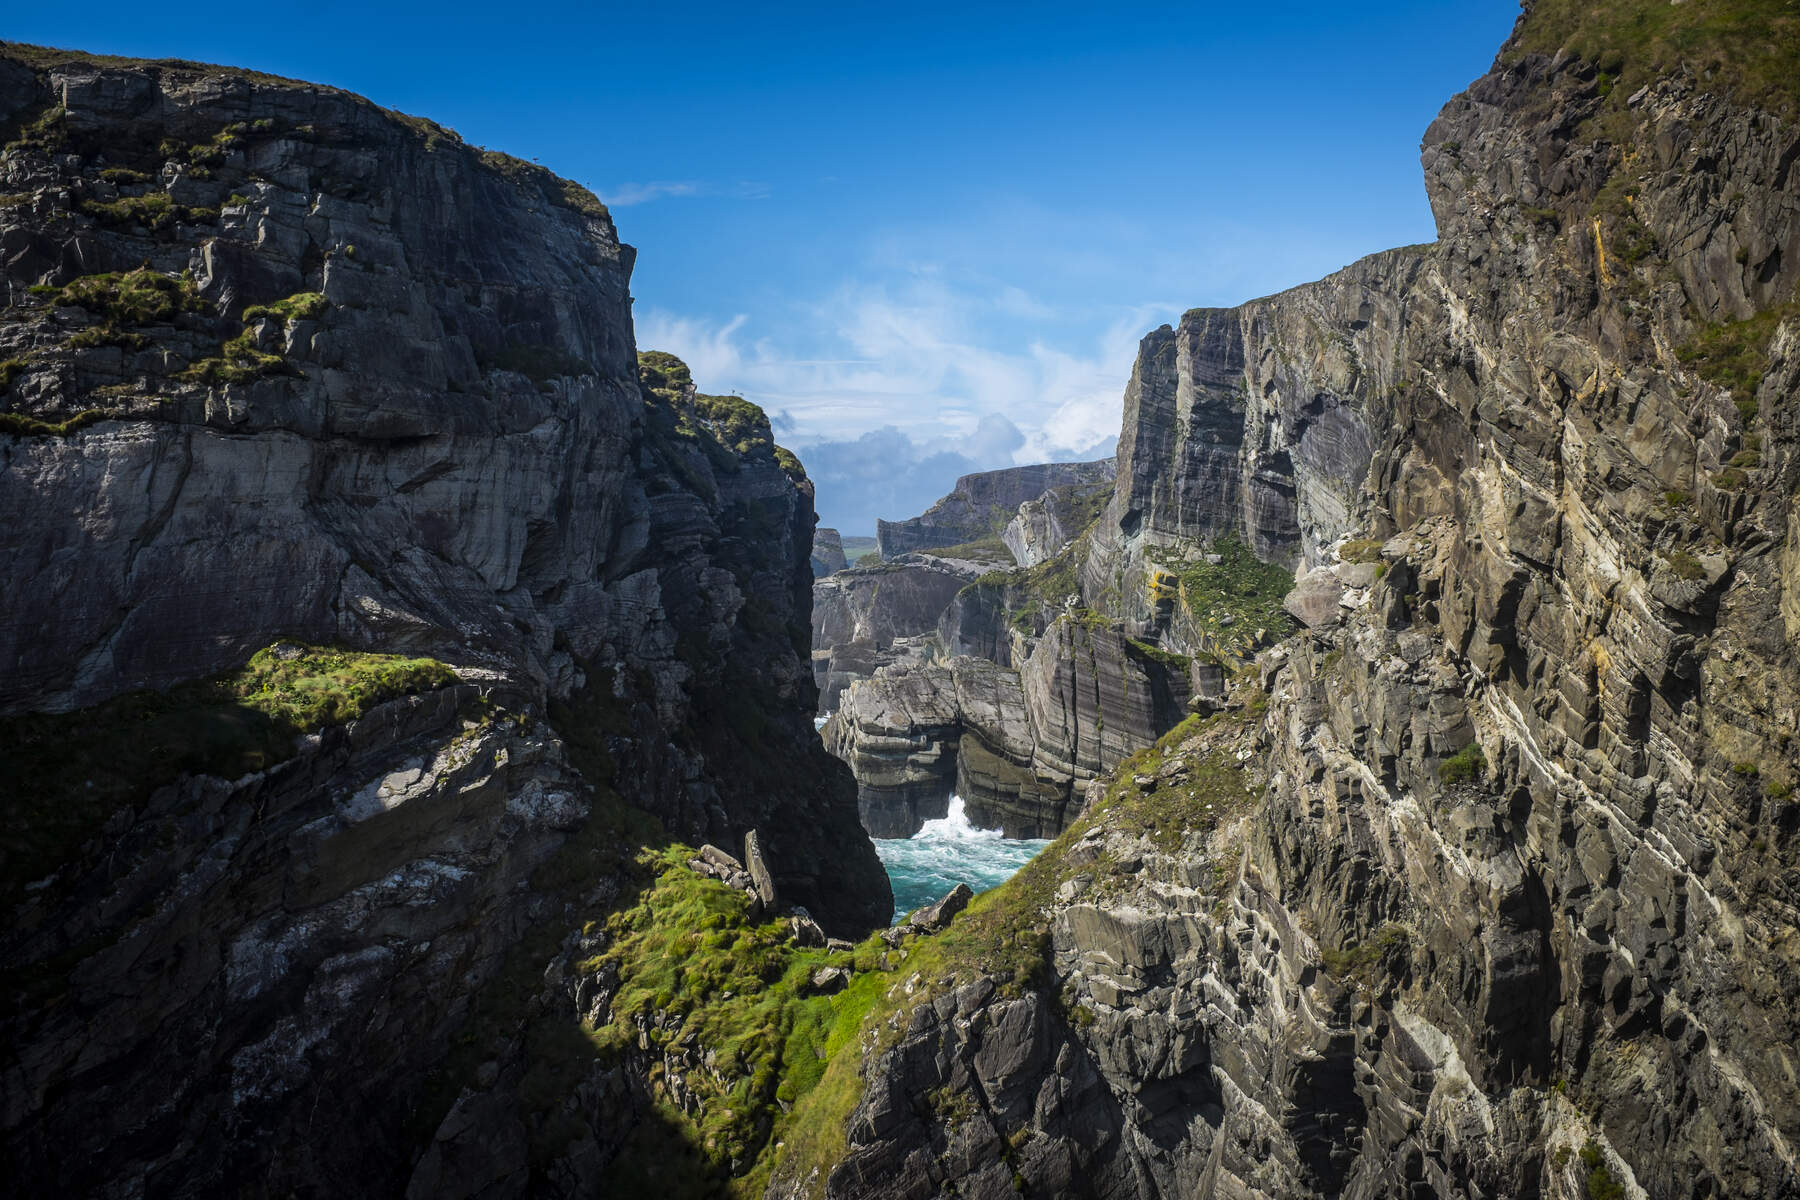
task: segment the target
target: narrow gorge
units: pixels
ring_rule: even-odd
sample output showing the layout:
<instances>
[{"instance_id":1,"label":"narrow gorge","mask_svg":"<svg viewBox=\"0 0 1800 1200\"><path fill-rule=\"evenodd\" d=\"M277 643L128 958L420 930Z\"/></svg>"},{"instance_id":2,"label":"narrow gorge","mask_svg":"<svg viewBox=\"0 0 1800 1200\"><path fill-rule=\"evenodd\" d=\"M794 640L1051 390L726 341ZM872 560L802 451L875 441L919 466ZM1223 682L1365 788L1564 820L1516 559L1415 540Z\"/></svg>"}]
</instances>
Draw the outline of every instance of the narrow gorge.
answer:
<instances>
[{"instance_id":1,"label":"narrow gorge","mask_svg":"<svg viewBox=\"0 0 1800 1200\"><path fill-rule=\"evenodd\" d=\"M0 42L0 752L5 801L0 1193L24 1196L785 1197L1687 1198L1800 1196L1800 95L1800 12L1786 0L1529 0L1490 71L1442 107L1420 150L1437 237L1237 307L1193 309L1138 344L1115 458L972 473L918 518L880 522L875 555L816 520L814 484L762 409L637 339L630 248L591 192L542 168L336 89L191 62L119 60ZM970 836L977 827L1032 841L1006 884L901 907L870 839Z\"/></svg>"}]
</instances>

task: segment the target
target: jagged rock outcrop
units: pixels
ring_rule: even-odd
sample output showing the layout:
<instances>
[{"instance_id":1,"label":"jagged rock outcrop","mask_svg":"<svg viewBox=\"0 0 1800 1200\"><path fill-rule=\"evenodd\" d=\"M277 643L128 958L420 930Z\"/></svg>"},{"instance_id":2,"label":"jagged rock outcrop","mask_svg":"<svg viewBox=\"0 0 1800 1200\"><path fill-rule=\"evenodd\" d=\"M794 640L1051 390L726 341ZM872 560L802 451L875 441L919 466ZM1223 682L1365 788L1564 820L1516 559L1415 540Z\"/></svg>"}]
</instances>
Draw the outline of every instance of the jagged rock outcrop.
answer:
<instances>
[{"instance_id":1,"label":"jagged rock outcrop","mask_svg":"<svg viewBox=\"0 0 1800 1200\"><path fill-rule=\"evenodd\" d=\"M811 557L811 565L814 576L826 576L847 569L849 565L839 531L826 527L815 528Z\"/></svg>"},{"instance_id":2,"label":"jagged rock outcrop","mask_svg":"<svg viewBox=\"0 0 1800 1200\"><path fill-rule=\"evenodd\" d=\"M1115 464L1113 458L1093 462L1036 464L960 476L951 492L918 517L899 522L877 521L878 554L884 559L918 551L950 547L998 536L1025 502L1036 500L1055 487L1103 483L1114 478Z\"/></svg>"},{"instance_id":3,"label":"jagged rock outcrop","mask_svg":"<svg viewBox=\"0 0 1800 1200\"><path fill-rule=\"evenodd\" d=\"M952 792L963 797L970 821L1015 837L1051 837L1065 825L1081 787L1180 720L1190 691L1186 665L1152 655L1114 629L1066 617L1056 623L1016 671L977 657L956 657L943 664L914 664L884 668L850 686L825 731L826 744L856 775L862 823L876 837L910 837L925 820L943 816Z\"/></svg>"},{"instance_id":4,"label":"jagged rock outcrop","mask_svg":"<svg viewBox=\"0 0 1800 1200\"><path fill-rule=\"evenodd\" d=\"M1443 109L1422 151L1439 242L1364 260L1327 280L1235 309L1198 312L1146 339L1129 396L1118 494L1083 576L1089 601L1167 542L1235 533L1264 555L1331 571L1338 609L1304 604L1312 628L1264 651L1226 716L1172 739L1046 853L1044 870L1011 892L1018 926L1049 931L1043 976L997 974L975 960L895 988L892 1015L865 1034L865 1088L841 1163L817 1176L830 1195L1181 1195L1786 1197L1799 1191L1800 1092L1789 1047L1800 1043L1800 831L1793 479L1800 358L1800 221L1791 175L1800 147L1791 73L1754 77L1795 34L1771 6L1736 12L1751 30L1722 57L1711 49L1728 18L1697 2L1657 14L1685 31L1649 55L1613 60L1606 40L1636 17L1612 6L1531 5L1491 73ZM1119 588L1121 618L1152 622L1155 587Z\"/></svg>"},{"instance_id":5,"label":"jagged rock outcrop","mask_svg":"<svg viewBox=\"0 0 1800 1200\"><path fill-rule=\"evenodd\" d=\"M1039 497L1023 502L1000 536L1019 567L1029 568L1050 561L1094 523L1112 492L1109 476L1105 481L1062 485L1048 490Z\"/></svg>"},{"instance_id":6,"label":"jagged rock outcrop","mask_svg":"<svg viewBox=\"0 0 1800 1200\"><path fill-rule=\"evenodd\" d=\"M760 828L780 893L846 933L887 921L887 882L856 821L851 781L807 727L815 696L806 661L812 490L754 407L670 385L666 360L641 387L629 311L631 253L594 197L544 171L338 91L196 64L142 64L0 45L0 297L0 559L9 583L0 607L0 706L10 732L63 728L51 714L225 670L279 637L437 657L466 682L388 704L304 738L285 762L229 780L194 773L96 818L48 873L19 876L11 843L4 882L7 1060L0 1072L0 1175L31 1194L401 1193L462 1087L479 1094L454 1117L485 1148L479 1162L430 1158L413 1191L521 1190L562 1155L543 1110L492 1088L521 1078L543 1018L531 987L569 932L638 883L637 847L663 835L728 844ZM640 1091L600 1088L583 1116L615 1140L640 1117ZM211 728L177 729L164 749L175 762L203 760Z\"/></svg>"},{"instance_id":7,"label":"jagged rock outcrop","mask_svg":"<svg viewBox=\"0 0 1800 1200\"><path fill-rule=\"evenodd\" d=\"M812 658L822 713L834 711L845 688L857 678L866 678L884 665L930 657L930 640L946 607L982 570L977 564L916 553L818 579L813 586Z\"/></svg>"}]
</instances>

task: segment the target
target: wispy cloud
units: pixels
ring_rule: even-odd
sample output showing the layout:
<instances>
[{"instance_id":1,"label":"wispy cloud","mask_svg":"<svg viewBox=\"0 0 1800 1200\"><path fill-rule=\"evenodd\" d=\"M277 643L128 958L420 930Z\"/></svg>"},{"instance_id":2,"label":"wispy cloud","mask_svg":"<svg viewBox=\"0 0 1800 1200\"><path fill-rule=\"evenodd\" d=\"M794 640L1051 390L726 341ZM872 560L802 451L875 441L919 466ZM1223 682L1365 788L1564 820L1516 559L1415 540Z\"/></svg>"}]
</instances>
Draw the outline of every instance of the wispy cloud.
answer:
<instances>
[{"instance_id":1,"label":"wispy cloud","mask_svg":"<svg viewBox=\"0 0 1800 1200\"><path fill-rule=\"evenodd\" d=\"M721 196L738 199L758 200L768 198L770 194L767 184L753 181L739 181L725 186L702 181L652 181L643 183L627 182L598 194L603 203L613 208L627 207L669 198L712 196Z\"/></svg>"},{"instance_id":2,"label":"wispy cloud","mask_svg":"<svg viewBox=\"0 0 1800 1200\"><path fill-rule=\"evenodd\" d=\"M1167 313L1137 309L1121 313L1102 332L1065 345L1046 338L1027 341L1022 349L996 348L984 334L1000 316L1049 314L1051 310L1017 288L970 290L923 271L899 285L845 284L827 298L806 306L791 325L822 343L809 354L795 353L767 315L740 314L721 322L649 310L638 316L638 345L667 350L687 359L702 388L735 390L792 419L796 443L851 439L898 422L916 439L969 437L988 414L1004 414L1023 434L1011 461L1038 461L1084 451L1119 431L1121 400L1140 336Z\"/></svg>"},{"instance_id":3,"label":"wispy cloud","mask_svg":"<svg viewBox=\"0 0 1800 1200\"><path fill-rule=\"evenodd\" d=\"M1123 393L1142 333L1171 315L1160 308L1120 311L1099 335L1025 337L1023 348L998 348L1004 321L1042 317L1044 330L1080 325L1017 287L952 282L938 270L915 269L908 277L890 283L847 283L783 320L767 313L739 314L721 322L649 309L637 317L638 345L682 356L705 391L736 391L764 406L818 483L821 514L855 532L872 528L873 518L911 516L944 492L956 474L1008 465L1107 454L1119 431ZM809 343L804 354L789 343L803 338Z\"/></svg>"}]
</instances>

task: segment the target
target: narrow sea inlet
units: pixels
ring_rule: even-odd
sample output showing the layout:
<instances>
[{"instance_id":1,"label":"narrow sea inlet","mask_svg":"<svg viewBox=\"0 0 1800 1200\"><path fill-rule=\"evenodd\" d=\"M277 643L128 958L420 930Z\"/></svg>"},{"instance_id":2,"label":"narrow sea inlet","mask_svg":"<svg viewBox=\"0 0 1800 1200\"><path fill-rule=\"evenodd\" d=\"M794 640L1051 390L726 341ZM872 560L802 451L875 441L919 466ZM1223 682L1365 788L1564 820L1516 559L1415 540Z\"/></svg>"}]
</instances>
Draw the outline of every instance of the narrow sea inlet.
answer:
<instances>
[{"instance_id":1,"label":"narrow sea inlet","mask_svg":"<svg viewBox=\"0 0 1800 1200\"><path fill-rule=\"evenodd\" d=\"M1050 839L1008 839L1000 831L975 828L967 819L963 798L952 795L946 817L927 821L916 835L903 839L874 839L874 845L888 873L894 894L896 923L918 907L935 901L962 882L979 894L1003 883L1047 846Z\"/></svg>"}]
</instances>

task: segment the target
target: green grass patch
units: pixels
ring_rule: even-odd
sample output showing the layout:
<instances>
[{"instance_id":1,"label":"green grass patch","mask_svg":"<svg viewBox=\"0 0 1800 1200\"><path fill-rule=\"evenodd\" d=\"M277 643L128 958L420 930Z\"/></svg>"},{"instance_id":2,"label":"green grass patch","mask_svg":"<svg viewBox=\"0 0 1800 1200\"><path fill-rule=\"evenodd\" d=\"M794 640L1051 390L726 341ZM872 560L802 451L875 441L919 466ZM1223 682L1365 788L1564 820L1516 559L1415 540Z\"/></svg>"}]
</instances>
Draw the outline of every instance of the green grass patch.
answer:
<instances>
[{"instance_id":1,"label":"green grass patch","mask_svg":"<svg viewBox=\"0 0 1800 1200\"><path fill-rule=\"evenodd\" d=\"M603 1056L623 1056L638 1049L643 1038L658 1051L691 1048L712 1055L716 1073L703 1069L686 1072L684 1087L701 1101L699 1112L689 1115L672 1104L662 1061L653 1065L649 1082L666 1121L689 1128L687 1174L696 1194L705 1194L704 1183L743 1194L761 1194L759 1162L783 1121L783 1111L816 1087L824 1076L833 1033L846 1017L859 1024L874 989L867 985L832 996L811 994L810 976L823 966L854 967L855 954L797 947L789 939L783 921L750 922L745 894L698 875L685 866L693 850L677 845L643 852L655 880L632 904L606 920L611 945L582 969L596 971L616 966L620 980L608 1023L593 1032L594 1045Z\"/></svg>"},{"instance_id":2,"label":"green grass patch","mask_svg":"<svg viewBox=\"0 0 1800 1200\"><path fill-rule=\"evenodd\" d=\"M1149 661L1185 674L1189 670L1192 661L1189 656L1170 651L1154 644L1136 639L1127 639L1128 652Z\"/></svg>"},{"instance_id":3,"label":"green grass patch","mask_svg":"<svg viewBox=\"0 0 1800 1200\"><path fill-rule=\"evenodd\" d=\"M1579 1153L1580 1161L1588 1172L1583 1180L1588 1200L1625 1200L1626 1193L1624 1187L1614 1178L1606 1164L1604 1153L1596 1141L1589 1139Z\"/></svg>"},{"instance_id":4,"label":"green grass patch","mask_svg":"<svg viewBox=\"0 0 1800 1200\"><path fill-rule=\"evenodd\" d=\"M1372 988L1379 973L1392 956L1405 956L1410 946L1411 931L1405 926L1397 923L1383 925L1367 942L1341 948L1321 950L1321 963L1327 973L1337 979Z\"/></svg>"},{"instance_id":5,"label":"green grass patch","mask_svg":"<svg viewBox=\"0 0 1800 1200\"><path fill-rule=\"evenodd\" d=\"M1292 573L1282 566L1261 562L1236 534L1230 533L1216 539L1209 552L1222 558L1218 564L1209 563L1204 556L1164 560L1163 565L1178 579L1178 596L1196 624L1220 654L1247 657L1261 641L1284 636L1294 628L1294 621L1281 604L1294 585Z\"/></svg>"},{"instance_id":6,"label":"green grass patch","mask_svg":"<svg viewBox=\"0 0 1800 1200\"><path fill-rule=\"evenodd\" d=\"M1672 573L1682 580L1693 581L1703 579L1706 573L1699 559L1687 551L1677 550L1664 556Z\"/></svg>"},{"instance_id":7,"label":"green grass patch","mask_svg":"<svg viewBox=\"0 0 1800 1200\"><path fill-rule=\"evenodd\" d=\"M1478 782L1486 776L1487 764L1482 749L1478 743L1471 742L1438 765L1438 775L1442 783L1450 787Z\"/></svg>"},{"instance_id":8,"label":"green grass patch","mask_svg":"<svg viewBox=\"0 0 1800 1200\"><path fill-rule=\"evenodd\" d=\"M0 412L0 434L25 437L36 436L67 436L102 420L112 419L123 415L113 410L95 408L81 411L61 421L45 421L31 415L11 412Z\"/></svg>"},{"instance_id":9,"label":"green grass patch","mask_svg":"<svg viewBox=\"0 0 1800 1200\"><path fill-rule=\"evenodd\" d=\"M1800 314L1800 305L1789 304L1763 311L1747 319L1710 324L1697 331L1677 352L1680 360L1709 382L1731 391L1739 399L1750 403L1750 414L1754 416L1754 398L1769 363L1769 345L1776 330L1783 320Z\"/></svg>"},{"instance_id":10,"label":"green grass patch","mask_svg":"<svg viewBox=\"0 0 1800 1200\"><path fill-rule=\"evenodd\" d=\"M256 320L278 320L285 324L301 320L315 320L327 310L328 302L323 294L314 292L301 292L266 305L252 305L243 310L242 318L246 323Z\"/></svg>"},{"instance_id":11,"label":"green grass patch","mask_svg":"<svg viewBox=\"0 0 1800 1200\"><path fill-rule=\"evenodd\" d=\"M79 277L56 291L53 304L82 307L93 314L122 325L143 325L172 320L177 314L205 309L191 275L173 277L142 267L129 272L98 274Z\"/></svg>"},{"instance_id":12,"label":"green grass patch","mask_svg":"<svg viewBox=\"0 0 1800 1200\"><path fill-rule=\"evenodd\" d=\"M154 232L172 231L180 223L205 223L218 219L218 210L213 208L184 206L175 203L167 191L154 191L138 196L125 196L111 201L83 200L77 205L80 211L108 225L127 228L140 225Z\"/></svg>"},{"instance_id":13,"label":"green grass patch","mask_svg":"<svg viewBox=\"0 0 1800 1200\"><path fill-rule=\"evenodd\" d=\"M1013 562L1014 558L1010 550L999 536L992 536L952 546L926 549L923 553L936 557L969 561L988 561Z\"/></svg>"},{"instance_id":14,"label":"green grass patch","mask_svg":"<svg viewBox=\"0 0 1800 1200\"><path fill-rule=\"evenodd\" d=\"M437 661L280 643L257 653L241 669L160 692L148 691L121 696L94 707L63 714L30 714L0 719L0 777L7 779L5 832L0 835L0 885L8 896L67 861L116 810L143 802L152 792L186 774L210 774L233 778L291 757L297 734L354 719L381 701L454 683L454 672Z\"/></svg>"},{"instance_id":15,"label":"green grass patch","mask_svg":"<svg viewBox=\"0 0 1800 1200\"><path fill-rule=\"evenodd\" d=\"M1538 0L1520 27L1515 50L1552 55L1565 48L1599 68L1605 81L1602 90L1614 104L1644 84L1680 67L1706 87L1791 119L1800 116L1800 10L1789 0L1695 0L1677 5L1664 0L1611 0L1603 5L1584 0Z\"/></svg>"}]
</instances>

